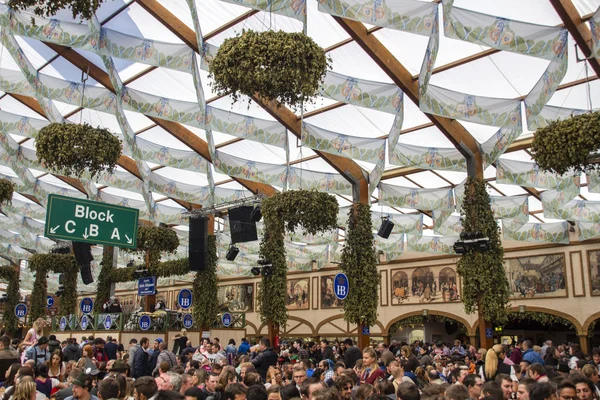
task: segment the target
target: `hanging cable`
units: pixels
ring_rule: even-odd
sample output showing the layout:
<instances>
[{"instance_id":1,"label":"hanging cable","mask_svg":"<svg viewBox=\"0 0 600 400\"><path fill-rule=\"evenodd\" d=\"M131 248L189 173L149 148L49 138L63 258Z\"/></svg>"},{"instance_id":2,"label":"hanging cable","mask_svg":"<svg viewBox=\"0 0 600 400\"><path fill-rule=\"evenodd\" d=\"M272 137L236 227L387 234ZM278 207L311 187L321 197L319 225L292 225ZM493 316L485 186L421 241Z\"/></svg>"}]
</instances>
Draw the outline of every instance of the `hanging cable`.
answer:
<instances>
[{"instance_id":1,"label":"hanging cable","mask_svg":"<svg viewBox=\"0 0 600 400\"><path fill-rule=\"evenodd\" d=\"M83 121L84 102L85 98L86 83L89 78L89 64L86 72L82 70L81 80L82 84L82 90L80 106L81 110L80 111L80 120L79 124L82 125Z\"/></svg>"}]
</instances>

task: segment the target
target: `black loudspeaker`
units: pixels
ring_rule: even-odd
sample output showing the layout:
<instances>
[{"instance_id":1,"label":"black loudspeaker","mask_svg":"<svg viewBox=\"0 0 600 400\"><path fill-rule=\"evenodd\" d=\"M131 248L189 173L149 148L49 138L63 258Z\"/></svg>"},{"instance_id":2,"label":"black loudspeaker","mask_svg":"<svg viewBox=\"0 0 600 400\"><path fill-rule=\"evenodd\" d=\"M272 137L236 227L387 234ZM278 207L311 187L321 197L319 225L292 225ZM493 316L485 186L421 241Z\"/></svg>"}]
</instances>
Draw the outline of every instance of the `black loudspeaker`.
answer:
<instances>
[{"instance_id":1,"label":"black loudspeaker","mask_svg":"<svg viewBox=\"0 0 600 400\"><path fill-rule=\"evenodd\" d=\"M386 220L383 220L381 225L378 231L377 235L385 239L389 238L394 226L394 224L391 220L387 219L384 219Z\"/></svg>"},{"instance_id":2,"label":"black loudspeaker","mask_svg":"<svg viewBox=\"0 0 600 400\"><path fill-rule=\"evenodd\" d=\"M91 251L91 245L87 243L77 242L73 242L73 250L76 261L80 267L80 272L82 280L85 285L89 284L93 282L93 276L91 270L90 264L93 258Z\"/></svg>"},{"instance_id":3,"label":"black loudspeaker","mask_svg":"<svg viewBox=\"0 0 600 400\"><path fill-rule=\"evenodd\" d=\"M189 267L190 271L200 271L206 269L208 232L208 218L190 218L189 229Z\"/></svg>"},{"instance_id":4,"label":"black loudspeaker","mask_svg":"<svg viewBox=\"0 0 600 400\"><path fill-rule=\"evenodd\" d=\"M251 214L253 213L254 207L250 206L243 206L229 210L229 220L232 243L240 243L258 240L256 223L252 221Z\"/></svg>"},{"instance_id":5,"label":"black loudspeaker","mask_svg":"<svg viewBox=\"0 0 600 400\"><path fill-rule=\"evenodd\" d=\"M458 330L458 324L454 322L448 321L446 321L445 324L445 329L447 334L450 335L451 335L457 332Z\"/></svg>"}]
</instances>

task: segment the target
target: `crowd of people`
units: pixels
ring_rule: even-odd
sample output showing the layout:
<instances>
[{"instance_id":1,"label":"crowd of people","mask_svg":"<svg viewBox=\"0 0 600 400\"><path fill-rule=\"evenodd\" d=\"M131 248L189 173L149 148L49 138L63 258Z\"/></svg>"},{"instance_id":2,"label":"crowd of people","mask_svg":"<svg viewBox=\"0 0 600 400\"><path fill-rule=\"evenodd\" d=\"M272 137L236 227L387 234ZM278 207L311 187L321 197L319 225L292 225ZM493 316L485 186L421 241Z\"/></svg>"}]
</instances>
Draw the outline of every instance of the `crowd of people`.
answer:
<instances>
[{"instance_id":1,"label":"crowd of people","mask_svg":"<svg viewBox=\"0 0 600 400\"><path fill-rule=\"evenodd\" d=\"M128 347L111 337L82 337L79 343L75 337L59 343L54 335L43 336L44 321L37 321L22 341L0 336L0 370L5 372L0 388L0 400L312 400L600 400L598 370L600 350L595 348L589 356L584 355L577 344L565 343L555 346L549 340L540 347L528 340L520 341L509 346L497 344L488 350L456 341L452 344L443 342L381 343L361 349L351 340L329 342L324 339L319 342L284 341L275 349L266 337L253 345L243 338L239 345L231 338L226 346L217 339L203 339L199 346L193 346L185 330L172 339L172 351L162 338L130 339Z\"/></svg>"}]
</instances>

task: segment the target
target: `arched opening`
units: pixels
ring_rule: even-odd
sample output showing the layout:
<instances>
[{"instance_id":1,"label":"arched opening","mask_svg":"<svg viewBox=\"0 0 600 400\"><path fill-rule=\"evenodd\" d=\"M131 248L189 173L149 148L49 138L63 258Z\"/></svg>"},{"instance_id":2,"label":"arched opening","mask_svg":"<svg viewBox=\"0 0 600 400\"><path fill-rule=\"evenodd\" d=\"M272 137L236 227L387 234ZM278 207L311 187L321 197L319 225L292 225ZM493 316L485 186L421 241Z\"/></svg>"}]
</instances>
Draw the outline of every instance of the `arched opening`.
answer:
<instances>
[{"instance_id":1,"label":"arched opening","mask_svg":"<svg viewBox=\"0 0 600 400\"><path fill-rule=\"evenodd\" d=\"M578 343L579 341L577 334L580 329L579 323L568 316L561 313L543 309L535 310L528 306L527 309L513 309L509 314L509 319L507 323L502 326L495 326L493 332L494 336L500 343L511 344L519 339L528 339L533 341L534 345L542 346L546 340L552 340L554 344L561 343L565 341Z\"/></svg>"},{"instance_id":2,"label":"arched opening","mask_svg":"<svg viewBox=\"0 0 600 400\"><path fill-rule=\"evenodd\" d=\"M427 310L427 315L423 315L422 311L410 313L392 320L388 326L387 333L391 340L411 342L415 340L434 341L452 341L458 338L464 343L468 342L469 330L470 328L467 322L461 318L447 313L431 310Z\"/></svg>"}]
</instances>

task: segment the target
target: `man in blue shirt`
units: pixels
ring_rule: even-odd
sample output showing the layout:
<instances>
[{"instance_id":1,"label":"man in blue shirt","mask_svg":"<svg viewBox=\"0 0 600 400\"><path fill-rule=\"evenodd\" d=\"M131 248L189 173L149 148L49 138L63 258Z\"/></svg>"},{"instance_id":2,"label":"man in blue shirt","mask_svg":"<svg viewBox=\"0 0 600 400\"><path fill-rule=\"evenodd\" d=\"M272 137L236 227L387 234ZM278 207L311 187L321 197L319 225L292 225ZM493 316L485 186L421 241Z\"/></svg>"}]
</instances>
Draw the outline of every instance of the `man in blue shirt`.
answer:
<instances>
[{"instance_id":1,"label":"man in blue shirt","mask_svg":"<svg viewBox=\"0 0 600 400\"><path fill-rule=\"evenodd\" d=\"M454 343L454 347L451 349L450 354L451 356L458 355L464 357L466 354L466 352L464 348L462 347L461 342L460 340L455 340Z\"/></svg>"},{"instance_id":2,"label":"man in blue shirt","mask_svg":"<svg viewBox=\"0 0 600 400\"><path fill-rule=\"evenodd\" d=\"M242 341L240 345L239 346L238 351L237 351L239 355L247 354L250 348L250 344L248 342L246 338L242 338Z\"/></svg>"},{"instance_id":3,"label":"man in blue shirt","mask_svg":"<svg viewBox=\"0 0 600 400\"><path fill-rule=\"evenodd\" d=\"M540 354L534 351L533 350L533 344L531 340L526 340L522 342L523 360L527 361L531 364L540 363L538 364L544 365L544 361Z\"/></svg>"}]
</instances>

